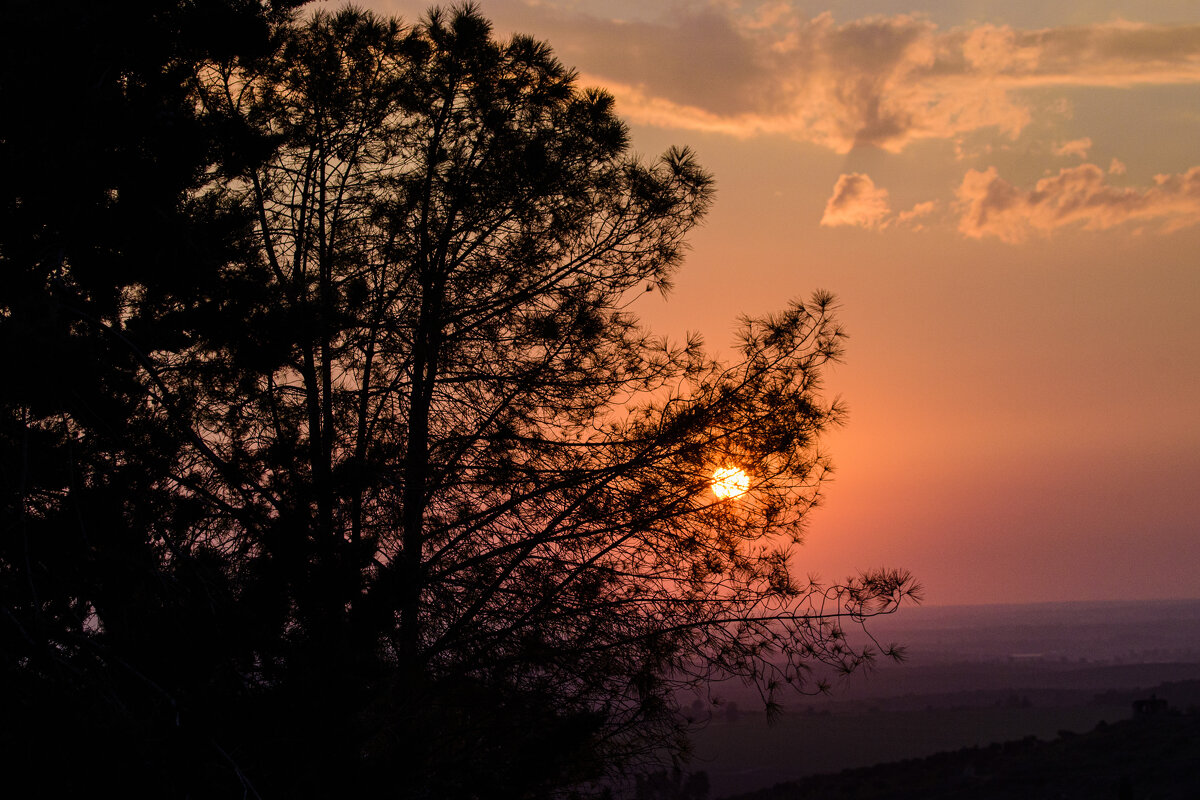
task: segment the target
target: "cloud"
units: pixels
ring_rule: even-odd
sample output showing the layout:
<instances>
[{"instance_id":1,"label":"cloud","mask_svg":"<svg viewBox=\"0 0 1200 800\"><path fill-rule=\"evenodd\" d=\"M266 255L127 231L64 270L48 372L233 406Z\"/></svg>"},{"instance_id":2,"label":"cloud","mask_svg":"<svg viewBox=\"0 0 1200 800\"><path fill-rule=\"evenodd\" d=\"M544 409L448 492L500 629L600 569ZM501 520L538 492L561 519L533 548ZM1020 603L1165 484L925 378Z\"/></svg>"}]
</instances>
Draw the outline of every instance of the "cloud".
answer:
<instances>
[{"instance_id":1,"label":"cloud","mask_svg":"<svg viewBox=\"0 0 1200 800\"><path fill-rule=\"evenodd\" d=\"M1087 163L1058 171L1057 175L1039 180L1033 190L1026 191L1003 180L994 167L982 171L969 169L956 193L963 209L958 228L964 234L973 238L995 237L1010 243L1024 242L1032 234L1049 235L1061 228L1074 226L1089 230L1109 229L1131 222L1161 221L1161 232L1169 232L1200 224L1200 165L1181 174L1156 176L1154 186L1145 189L1116 187L1108 183L1105 171L1093 164Z\"/></svg>"},{"instance_id":2,"label":"cloud","mask_svg":"<svg viewBox=\"0 0 1200 800\"><path fill-rule=\"evenodd\" d=\"M641 109L643 101L635 101L631 90L643 92L647 100L732 118L772 104L763 94L771 89L770 76L764 72L771 64L757 57L755 37L742 34L731 19L709 10L680 14L669 24L591 19L584 28L573 30L565 56L578 59L577 64L588 77L614 91L624 103Z\"/></svg>"},{"instance_id":3,"label":"cloud","mask_svg":"<svg viewBox=\"0 0 1200 800\"><path fill-rule=\"evenodd\" d=\"M1019 71L1028 71L1036 69L1039 58L1038 46L1019 40L1017 32L1006 26L998 26L987 24L967 31L962 43L962 55L971 68L981 73L994 75Z\"/></svg>"},{"instance_id":4,"label":"cloud","mask_svg":"<svg viewBox=\"0 0 1200 800\"><path fill-rule=\"evenodd\" d=\"M604 85L616 95L623 115L635 122L746 137L765 134L781 134L818 144L843 153L864 143L896 152L920 138L946 138L990 126L1014 137L1030 120L1030 111L1014 100L1002 86L946 79L938 52L944 46L933 23L920 16L871 17L839 25L828 12L808 20L776 11L775 24L722 28L720 42L692 41L685 55L691 80L716 86L713 100L691 92L668 72L636 70L637 55L621 55L627 47L618 36L605 40L607 69L585 66L585 78ZM1003 55L981 44L976 72L991 79ZM747 60L697 59L695 54L712 52L741 53ZM735 49L727 39L733 33L753 46ZM745 77L739 89L731 88L730 74ZM718 26L709 26L708 33L716 35ZM665 32L650 39L666 38Z\"/></svg>"},{"instance_id":5,"label":"cloud","mask_svg":"<svg viewBox=\"0 0 1200 800\"><path fill-rule=\"evenodd\" d=\"M1085 158L1093 143L1089 136L1084 138L1068 141L1054 148L1054 154L1058 156Z\"/></svg>"},{"instance_id":6,"label":"cloud","mask_svg":"<svg viewBox=\"0 0 1200 800\"><path fill-rule=\"evenodd\" d=\"M828 12L809 18L787 3L743 3L693 0L675 5L671 16L619 21L565 10L545 2L529 8L546 16L539 29L552 32L560 57L579 66L586 82L603 85L617 96L621 115L636 123L720 133L740 137L779 133L845 153L857 145L869 145L896 152L921 139L951 139L986 128L1014 138L1031 122L1033 110L1020 90L1033 87L1132 86L1147 84L1200 84L1200 25L1152 25L1123 22L1029 30L987 24L944 30L922 15L872 16L840 23Z\"/></svg>"},{"instance_id":7,"label":"cloud","mask_svg":"<svg viewBox=\"0 0 1200 800\"><path fill-rule=\"evenodd\" d=\"M869 176L860 173L842 174L838 179L832 194L826 205L820 224L824 226L854 225L870 229L880 227L891 213L887 189L877 188Z\"/></svg>"},{"instance_id":8,"label":"cloud","mask_svg":"<svg viewBox=\"0 0 1200 800\"><path fill-rule=\"evenodd\" d=\"M827 202L820 224L827 227L850 226L879 230L895 225L907 225L918 231L923 227L914 221L927 216L935 210L937 204L932 201L918 203L910 210L896 214L892 212L887 189L876 186L868 175L860 173L850 173L839 176L831 196Z\"/></svg>"},{"instance_id":9,"label":"cloud","mask_svg":"<svg viewBox=\"0 0 1200 800\"><path fill-rule=\"evenodd\" d=\"M917 203L913 208L908 211L899 213L896 218L897 223L903 225L907 224L912 226L914 230L922 230L924 226L913 221L930 215L935 211L937 204L934 200L925 202Z\"/></svg>"}]
</instances>

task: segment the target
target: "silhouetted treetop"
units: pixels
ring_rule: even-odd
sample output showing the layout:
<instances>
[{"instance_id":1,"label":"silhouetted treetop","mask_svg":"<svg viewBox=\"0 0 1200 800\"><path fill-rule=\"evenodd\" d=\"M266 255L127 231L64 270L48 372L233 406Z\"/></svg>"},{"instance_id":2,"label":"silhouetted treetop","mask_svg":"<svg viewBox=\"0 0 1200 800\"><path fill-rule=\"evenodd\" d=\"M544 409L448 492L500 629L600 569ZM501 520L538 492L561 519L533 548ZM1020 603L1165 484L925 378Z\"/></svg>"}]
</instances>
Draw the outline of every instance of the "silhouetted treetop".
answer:
<instances>
[{"instance_id":1,"label":"silhouetted treetop","mask_svg":"<svg viewBox=\"0 0 1200 800\"><path fill-rule=\"evenodd\" d=\"M634 156L610 94L581 87L545 44L520 35L501 42L473 6L433 12L415 26L350 8L297 21L275 8L233 4L152 59L166 88L145 91L182 115L154 136L113 137L117 161L145 159L164 182L141 201L117 165L63 186L93 223L76 234L54 198L5 197L8 207L41 219L32 238L6 228L0 256L25 282L5 299L4 337L53 342L71 375L39 371L44 388L5 390L5 537L2 558L8 672L44 699L64 680L89 697L90 713L167 767L138 773L153 791L299 797L387 791L407 797L543 797L573 791L683 741L672 692L718 676L755 681L771 702L785 683L807 691L814 662L850 672L875 654L846 643L845 626L894 609L915 587L905 572L879 572L830 588L796 581L787 561L829 467L819 441L844 410L822 395L822 367L841 356L844 336L827 293L742 324L732 363L707 356L698 337L676 344L649 334L632 311L648 287L667 290L685 252L685 237L712 204L712 180L686 148L649 160ZM717 468L744 471L745 490L718 498L711 485ZM37 148L31 137L4 140L9 160ZM111 238L110 211L140 224ZM142 95L133 80L119 85L129 104ZM126 763L140 756L106 751L101 762Z\"/></svg>"}]
</instances>

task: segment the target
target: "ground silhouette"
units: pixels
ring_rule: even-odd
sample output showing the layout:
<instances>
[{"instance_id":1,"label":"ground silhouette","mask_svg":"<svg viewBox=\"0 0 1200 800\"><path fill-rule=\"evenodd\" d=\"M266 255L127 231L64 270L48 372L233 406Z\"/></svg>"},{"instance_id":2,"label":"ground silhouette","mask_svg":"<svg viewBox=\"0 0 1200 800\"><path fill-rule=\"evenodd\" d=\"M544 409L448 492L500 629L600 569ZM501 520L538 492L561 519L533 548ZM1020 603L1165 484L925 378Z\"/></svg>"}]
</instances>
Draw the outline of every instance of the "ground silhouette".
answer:
<instances>
[{"instance_id":1,"label":"ground silhouette","mask_svg":"<svg viewBox=\"0 0 1200 800\"><path fill-rule=\"evenodd\" d=\"M723 800L951 800L1128 800L1151 797L1167 800L1193 800L1200 785L1200 712L1165 711L1151 716L1141 716L1109 724L1101 723L1094 730L1080 733L1064 731L1053 741L1040 741L1036 737L942 753L933 756L813 777L754 792L727 797Z\"/></svg>"}]
</instances>

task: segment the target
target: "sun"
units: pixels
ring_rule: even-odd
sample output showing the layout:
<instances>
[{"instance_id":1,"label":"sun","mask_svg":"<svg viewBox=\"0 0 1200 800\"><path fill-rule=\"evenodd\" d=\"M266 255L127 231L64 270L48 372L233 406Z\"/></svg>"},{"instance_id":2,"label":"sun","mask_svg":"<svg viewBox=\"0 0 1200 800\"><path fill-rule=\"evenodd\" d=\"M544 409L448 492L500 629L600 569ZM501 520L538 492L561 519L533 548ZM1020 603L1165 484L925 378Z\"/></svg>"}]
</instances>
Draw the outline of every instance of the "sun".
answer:
<instances>
[{"instance_id":1,"label":"sun","mask_svg":"<svg viewBox=\"0 0 1200 800\"><path fill-rule=\"evenodd\" d=\"M715 495L720 499L737 497L747 493L749 486L749 477L745 471L736 467L723 467L715 470L713 475L712 488Z\"/></svg>"}]
</instances>

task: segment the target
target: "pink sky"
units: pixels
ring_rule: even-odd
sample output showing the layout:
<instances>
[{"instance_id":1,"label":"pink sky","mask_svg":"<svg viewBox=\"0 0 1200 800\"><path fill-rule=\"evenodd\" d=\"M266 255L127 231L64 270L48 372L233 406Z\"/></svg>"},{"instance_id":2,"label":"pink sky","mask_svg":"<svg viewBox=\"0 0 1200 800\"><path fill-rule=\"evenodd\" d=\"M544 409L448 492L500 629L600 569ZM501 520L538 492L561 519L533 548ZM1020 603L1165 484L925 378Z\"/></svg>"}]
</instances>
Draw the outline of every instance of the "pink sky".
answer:
<instances>
[{"instance_id":1,"label":"pink sky","mask_svg":"<svg viewBox=\"0 0 1200 800\"><path fill-rule=\"evenodd\" d=\"M930 604L1200 596L1200 45L1200 5L1191 0L1156 0L1015 4L1010 2L934 3L692 0L647 4L623 0L482 0L479 5L501 36L520 31L547 40L585 82L612 90L638 151L652 156L672 144L690 145L717 179L718 199L667 301L648 294L641 316L654 330L678 338L698 330L713 350L727 349L737 315L766 313L819 287L837 293L849 334L847 360L826 381L850 406L849 424L826 443L838 469L793 561L795 571L833 579L867 566L907 566L924 582ZM364 7L412 21L423 16L428 2L369 0Z\"/></svg>"}]
</instances>

